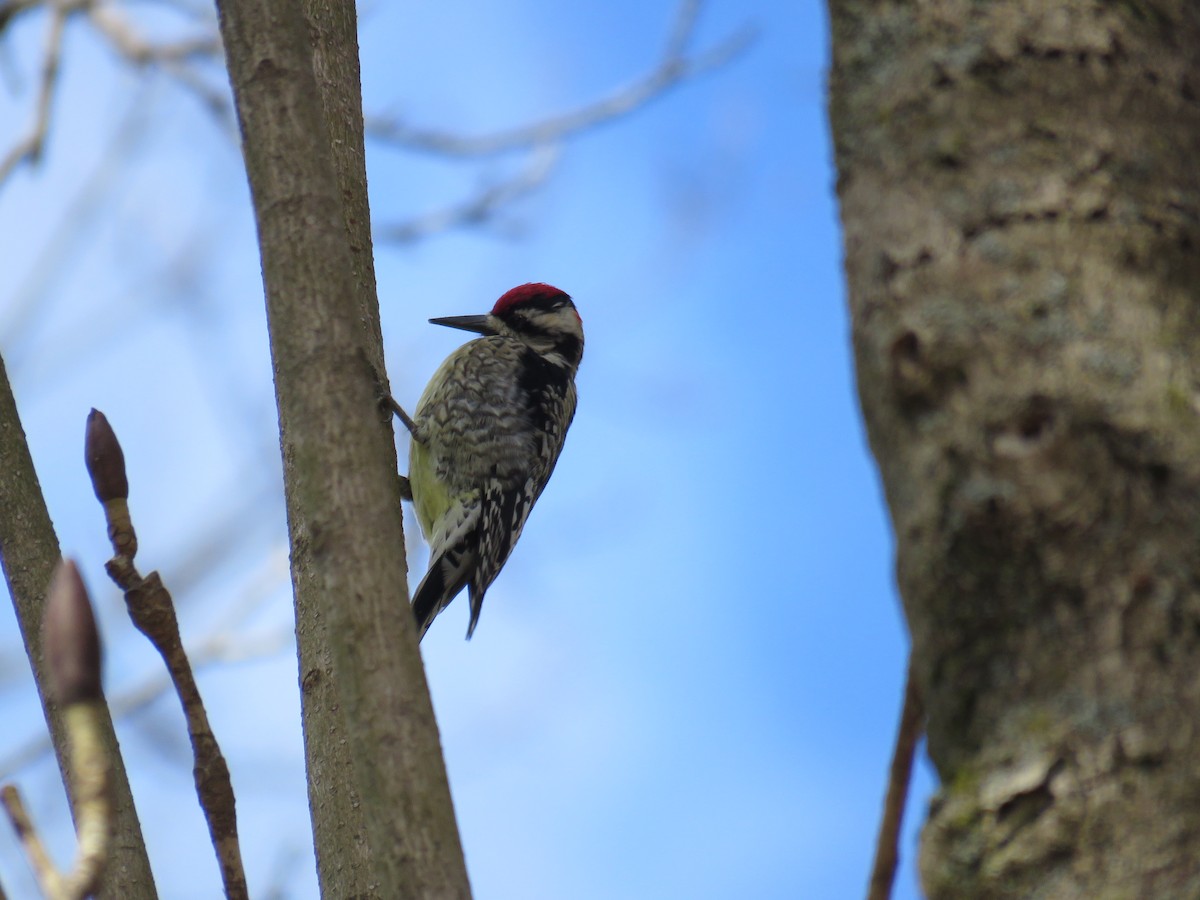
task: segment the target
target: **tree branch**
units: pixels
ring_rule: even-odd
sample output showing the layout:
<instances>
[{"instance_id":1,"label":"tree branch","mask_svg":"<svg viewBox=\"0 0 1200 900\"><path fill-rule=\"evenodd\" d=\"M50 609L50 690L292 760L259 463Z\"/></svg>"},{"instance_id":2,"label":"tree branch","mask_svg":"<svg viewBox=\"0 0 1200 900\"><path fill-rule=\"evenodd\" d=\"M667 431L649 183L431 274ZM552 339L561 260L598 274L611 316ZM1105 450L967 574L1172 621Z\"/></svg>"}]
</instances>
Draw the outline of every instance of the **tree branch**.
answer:
<instances>
[{"instance_id":1,"label":"tree branch","mask_svg":"<svg viewBox=\"0 0 1200 900\"><path fill-rule=\"evenodd\" d=\"M411 243L455 228L480 226L490 222L505 206L537 189L548 179L561 154L560 148L556 144L533 148L528 165L511 178L486 187L462 203L380 228L380 239L395 243Z\"/></svg>"},{"instance_id":2,"label":"tree branch","mask_svg":"<svg viewBox=\"0 0 1200 900\"><path fill-rule=\"evenodd\" d=\"M372 892L385 897L470 897L435 721L407 603L401 508L393 438L376 406L373 369L382 352L376 326L368 318L377 303L360 268L371 265L365 218L365 178L332 147L332 137L362 146L356 122L357 66L353 3L335 3L335 20L309 19L293 0L223 0L218 6L258 227L281 431L296 607L306 744L322 893L330 897ZM329 802L344 805L355 790L361 800L349 825L361 818L369 858L360 858L352 832L337 829ZM316 69L324 75L331 52L355 62L337 67L343 76L317 81L311 27L318 32ZM348 751L352 766L335 767Z\"/></svg>"},{"instance_id":3,"label":"tree branch","mask_svg":"<svg viewBox=\"0 0 1200 900\"><path fill-rule=\"evenodd\" d=\"M0 32L17 16L41 7L45 9L49 18L47 34L42 56L32 123L24 136L17 140L0 159L0 186L23 163L37 164L41 156L50 124L51 110L59 79L63 37L67 20L82 15L115 52L134 66L159 68L198 96L204 106L219 116L227 119L228 101L226 96L213 90L190 65L197 59L221 57L221 43L214 33L199 34L172 41L156 42L145 39L127 18L119 13L114 5L96 0L11 0L0 5Z\"/></svg>"},{"instance_id":4,"label":"tree branch","mask_svg":"<svg viewBox=\"0 0 1200 900\"><path fill-rule=\"evenodd\" d=\"M235 630L245 616L259 609L266 596L267 583L264 578L261 588L247 592L221 624L200 639L185 643L184 650L194 672L218 664L234 664L271 657L294 645L294 631L291 626L266 629L258 634L240 635ZM172 688L173 684L169 672L157 668L153 673L107 698L113 721L120 721L144 709ZM37 736L0 760L0 780L7 779L54 748L48 736ZM278 583L272 575L270 587Z\"/></svg>"},{"instance_id":5,"label":"tree branch","mask_svg":"<svg viewBox=\"0 0 1200 900\"><path fill-rule=\"evenodd\" d=\"M103 504L114 556L106 565L109 576L124 591L126 604L132 621L161 655L183 709L194 757L193 771L198 798L221 870L225 895L232 900L246 900L248 893L237 830L235 799L226 762L213 732L187 656L183 648L173 601L156 571L143 578L134 566L138 543L127 504L129 489L122 449L105 416L93 408L87 419L85 459L97 499Z\"/></svg>"},{"instance_id":6,"label":"tree branch","mask_svg":"<svg viewBox=\"0 0 1200 900\"><path fill-rule=\"evenodd\" d=\"M35 163L40 159L49 125L50 112L59 77L62 44L66 21L72 11L72 7L65 3L55 3L51 7L47 33L44 48L37 97L34 108L33 122L25 136L17 141L0 161L0 185L4 182L16 167L26 162Z\"/></svg>"},{"instance_id":7,"label":"tree branch","mask_svg":"<svg viewBox=\"0 0 1200 900\"><path fill-rule=\"evenodd\" d=\"M392 115L368 118L366 131L375 140L401 149L456 158L481 158L525 149L530 154L527 164L510 178L484 186L468 199L398 223L383 225L378 231L379 239L394 243L411 243L458 227L476 227L490 222L508 204L540 187L548 178L566 140L631 113L662 96L677 84L722 66L742 53L752 42L756 33L746 27L708 51L690 56L688 49L693 39L703 0L683 0L678 8L661 58L649 73L604 97L571 111L492 134L467 136L444 131L411 127Z\"/></svg>"},{"instance_id":8,"label":"tree branch","mask_svg":"<svg viewBox=\"0 0 1200 900\"><path fill-rule=\"evenodd\" d=\"M21 633L65 783L71 792L65 757L66 738L60 709L46 695L45 663L39 628L44 611L44 591L60 558L59 544L48 515L2 360L0 360L0 558L12 597ZM110 774L116 835L102 898L152 898L157 897L140 826L110 716L106 708L98 712L99 739L113 767Z\"/></svg>"},{"instance_id":9,"label":"tree branch","mask_svg":"<svg viewBox=\"0 0 1200 900\"><path fill-rule=\"evenodd\" d=\"M868 889L868 900L890 900L899 859L899 843L904 811L908 797L915 754L922 732L923 712L919 694L913 678L910 664L906 675L905 690L889 774L885 802L878 833L873 866Z\"/></svg>"},{"instance_id":10,"label":"tree branch","mask_svg":"<svg viewBox=\"0 0 1200 900\"><path fill-rule=\"evenodd\" d=\"M678 10L662 57L650 72L605 97L570 111L535 122L490 134L472 136L410 126L393 117L372 117L367 120L367 132L372 138L404 149L457 157L491 156L523 148L551 145L630 113L661 96L676 84L723 66L746 50L755 38L753 29L745 28L708 51L692 56L686 52L693 37L701 0L684 0Z\"/></svg>"}]
</instances>

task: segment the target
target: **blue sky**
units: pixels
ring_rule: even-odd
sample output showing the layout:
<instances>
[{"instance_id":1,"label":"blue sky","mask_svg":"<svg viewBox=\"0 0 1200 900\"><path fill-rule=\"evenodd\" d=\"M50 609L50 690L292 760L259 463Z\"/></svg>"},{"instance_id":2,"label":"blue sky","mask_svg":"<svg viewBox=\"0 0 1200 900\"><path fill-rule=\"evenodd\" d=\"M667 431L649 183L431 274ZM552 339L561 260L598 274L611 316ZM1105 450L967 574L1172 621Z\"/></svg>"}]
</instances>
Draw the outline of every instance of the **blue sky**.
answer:
<instances>
[{"instance_id":1,"label":"blue sky","mask_svg":"<svg viewBox=\"0 0 1200 900\"><path fill-rule=\"evenodd\" d=\"M465 643L466 604L454 603L422 644L476 898L837 898L863 895L898 707L906 642L894 587L888 523L856 407L824 95L828 32L820 3L714 1L705 8L695 45L703 50L748 24L760 35L744 57L568 144L546 186L508 210L498 228L455 232L409 246L375 246L387 357L395 396L408 404L462 334L426 324L428 317L482 312L511 285L546 280L573 294L587 330L578 413L557 471L503 575L489 593L475 639ZM288 647L263 657L256 644L288 634L291 611L275 417L254 227L236 145L192 97L166 79L133 76L83 27L69 29L62 84L44 164L0 186L0 238L7 276L0 285L0 341L63 548L81 560L106 632L110 697L144 684L157 660L125 621L119 595L103 578L104 526L82 468L83 421L91 405L106 411L126 449L143 568L159 568L177 596L185 637L202 641L243 605L251 609L232 642L251 659L203 667L200 682L233 772L252 896L315 897L294 657ZM570 109L642 74L657 61L674 13L673 3L367 3L360 9L365 104L427 126L476 135ZM118 725L163 897L213 897L220 883L191 794L190 762L176 700L164 696ZM520 166L521 156L463 163L371 146L367 162L376 227L451 203ZM11 615L0 616L0 708L9 726L0 737L0 762L42 730ZM68 818L51 764L42 760L16 774L61 860L69 853ZM915 826L931 784L923 762L904 844L898 898L915 898ZM0 879L16 898L33 888L7 827L0 826ZM17 71L29 72L44 24L29 19L3 45ZM30 110L30 83L0 98L0 139L6 145ZM419 578L425 550L415 541L410 562Z\"/></svg>"}]
</instances>

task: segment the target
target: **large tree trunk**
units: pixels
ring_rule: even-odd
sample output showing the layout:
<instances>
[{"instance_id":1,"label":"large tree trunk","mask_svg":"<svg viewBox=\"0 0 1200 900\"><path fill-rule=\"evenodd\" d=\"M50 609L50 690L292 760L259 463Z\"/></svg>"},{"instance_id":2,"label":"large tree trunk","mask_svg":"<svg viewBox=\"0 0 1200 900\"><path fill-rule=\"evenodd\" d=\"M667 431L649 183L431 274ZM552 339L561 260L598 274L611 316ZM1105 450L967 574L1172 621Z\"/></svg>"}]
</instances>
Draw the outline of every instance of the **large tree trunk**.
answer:
<instances>
[{"instance_id":1,"label":"large tree trunk","mask_svg":"<svg viewBox=\"0 0 1200 900\"><path fill-rule=\"evenodd\" d=\"M296 609L308 775L322 896L469 898L467 876L407 595L400 495L390 420L380 412L371 368L380 368L381 349L370 252L354 10L350 0L302 3L298 0L222 0L218 5L259 233L280 422Z\"/></svg>"},{"instance_id":2,"label":"large tree trunk","mask_svg":"<svg viewBox=\"0 0 1200 900\"><path fill-rule=\"evenodd\" d=\"M1200 252L1200 7L1180 0L1130 3L948 0L918 3L831 0L834 56L831 105L861 402L892 515L898 548L898 579L912 635L915 676L928 711L928 749L943 782L923 832L920 874L930 897L1200 897Z\"/></svg>"}]
</instances>

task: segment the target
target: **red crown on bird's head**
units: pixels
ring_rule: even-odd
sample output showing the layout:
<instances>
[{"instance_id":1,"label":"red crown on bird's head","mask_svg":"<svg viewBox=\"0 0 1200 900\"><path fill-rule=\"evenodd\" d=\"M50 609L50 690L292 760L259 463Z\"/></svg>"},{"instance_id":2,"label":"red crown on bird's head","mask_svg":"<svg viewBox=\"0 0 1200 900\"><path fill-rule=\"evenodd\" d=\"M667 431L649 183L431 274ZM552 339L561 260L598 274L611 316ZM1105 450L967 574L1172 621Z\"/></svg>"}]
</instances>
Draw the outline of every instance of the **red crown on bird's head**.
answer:
<instances>
[{"instance_id":1,"label":"red crown on bird's head","mask_svg":"<svg viewBox=\"0 0 1200 900\"><path fill-rule=\"evenodd\" d=\"M569 303L572 298L563 291L546 283L526 283L510 289L499 298L492 309L492 315L501 316L517 307L535 307L548 308L564 299Z\"/></svg>"}]
</instances>

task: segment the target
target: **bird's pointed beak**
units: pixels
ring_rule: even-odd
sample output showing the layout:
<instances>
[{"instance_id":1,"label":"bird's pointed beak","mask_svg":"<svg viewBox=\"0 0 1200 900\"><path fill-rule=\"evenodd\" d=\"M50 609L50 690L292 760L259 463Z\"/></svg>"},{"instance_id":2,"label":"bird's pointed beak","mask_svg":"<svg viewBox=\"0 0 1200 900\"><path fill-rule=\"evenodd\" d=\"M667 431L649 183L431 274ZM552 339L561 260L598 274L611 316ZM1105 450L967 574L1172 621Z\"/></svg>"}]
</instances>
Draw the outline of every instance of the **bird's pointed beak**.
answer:
<instances>
[{"instance_id":1,"label":"bird's pointed beak","mask_svg":"<svg viewBox=\"0 0 1200 900\"><path fill-rule=\"evenodd\" d=\"M497 331L490 321L490 315L469 315L467 316L454 316L429 319L430 323L486 335L495 335Z\"/></svg>"}]
</instances>

